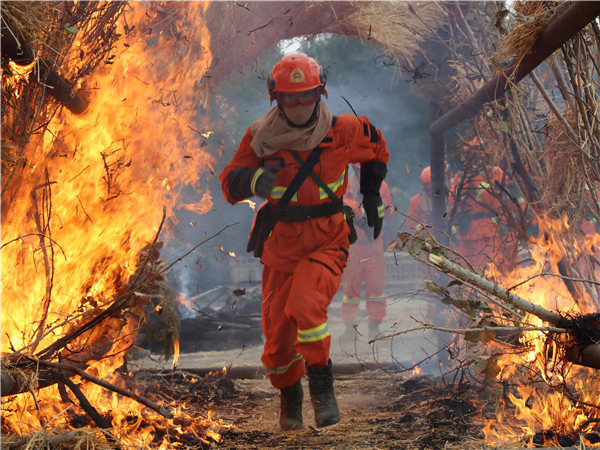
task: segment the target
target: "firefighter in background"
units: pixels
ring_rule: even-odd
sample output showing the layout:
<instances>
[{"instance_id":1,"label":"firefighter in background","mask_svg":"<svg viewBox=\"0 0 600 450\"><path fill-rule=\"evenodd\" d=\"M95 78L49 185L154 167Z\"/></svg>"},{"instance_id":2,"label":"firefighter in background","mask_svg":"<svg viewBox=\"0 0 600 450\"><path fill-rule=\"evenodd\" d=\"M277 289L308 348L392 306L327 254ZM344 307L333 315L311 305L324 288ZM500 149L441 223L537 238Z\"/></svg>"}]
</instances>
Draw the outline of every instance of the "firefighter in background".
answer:
<instances>
[{"instance_id":1,"label":"firefighter in background","mask_svg":"<svg viewBox=\"0 0 600 450\"><path fill-rule=\"evenodd\" d=\"M431 169L429 165L422 170L420 175L421 185L421 190L411 198L409 205L407 224L411 232L415 232L417 228L418 222L426 224L430 224L433 205L432 207ZM450 173L448 163L445 161L445 186L447 191L451 194L450 190L451 186L452 174ZM453 203L453 199L450 194L446 200L446 207L448 211Z\"/></svg>"},{"instance_id":2,"label":"firefighter in background","mask_svg":"<svg viewBox=\"0 0 600 450\"><path fill-rule=\"evenodd\" d=\"M415 232L418 224L414 219L423 223L429 223L431 216L432 209L431 180L431 170L429 165L422 170L420 177L421 183L421 190L411 198L408 213L409 217L407 221L408 226L411 232Z\"/></svg>"},{"instance_id":3,"label":"firefighter in background","mask_svg":"<svg viewBox=\"0 0 600 450\"><path fill-rule=\"evenodd\" d=\"M430 221L432 210L431 177L431 170L429 165L422 170L420 177L421 183L421 190L411 198L409 205L407 224L411 233L416 233L419 222L427 225ZM433 273L436 270L425 264L421 264L421 274L422 280L429 280L433 279Z\"/></svg>"},{"instance_id":4,"label":"firefighter in background","mask_svg":"<svg viewBox=\"0 0 600 450\"><path fill-rule=\"evenodd\" d=\"M355 243L351 245L347 266L342 277L343 296L340 312L341 317L345 323L345 331L342 339L347 340L354 338L354 327L359 310L362 286L364 281L366 300L366 307L368 314L368 339L374 339L379 333L379 327L386 314L386 299L384 294L385 276L385 259L383 234L374 240L373 234L368 228L367 220L360 204L361 198L359 190L360 180L358 167L351 166L348 181L348 188L344 197L344 203L352 208L354 215L354 223L357 237ZM388 185L385 181L381 184L380 193L385 210L385 219L391 219L395 214Z\"/></svg>"},{"instance_id":5,"label":"firefighter in background","mask_svg":"<svg viewBox=\"0 0 600 450\"><path fill-rule=\"evenodd\" d=\"M454 224L458 241L457 251L469 261L473 267L483 269L492 261L497 265L501 265L510 259L509 250L505 244L499 231L500 221L498 214L501 209L499 194L495 186L496 182L501 183L504 176L503 170L496 166L480 168L474 175L465 180L460 181L456 177L452 191L456 204L457 212Z\"/></svg>"},{"instance_id":6,"label":"firefighter in background","mask_svg":"<svg viewBox=\"0 0 600 450\"><path fill-rule=\"evenodd\" d=\"M277 103L248 128L233 158L220 175L222 190L228 202L234 204L253 196L264 197L269 201L257 212L248 247L264 263L262 279L262 318L265 341L262 359L271 384L281 392L280 426L284 431L303 427L302 409L303 393L301 379L306 372L317 428L339 423L340 415L333 388L332 362L329 357L331 337L327 327L327 309L339 287L348 256L350 228L343 211L342 195L346 192L348 163L359 163L361 167L360 189L363 208L375 239L382 230L384 211L379 191L387 170L389 154L383 134L366 118L345 114L334 117L320 95L326 95L326 74L315 60L302 53L285 55L273 68L268 80L269 97ZM304 169L311 161L314 165L308 173Z\"/></svg>"}]
</instances>

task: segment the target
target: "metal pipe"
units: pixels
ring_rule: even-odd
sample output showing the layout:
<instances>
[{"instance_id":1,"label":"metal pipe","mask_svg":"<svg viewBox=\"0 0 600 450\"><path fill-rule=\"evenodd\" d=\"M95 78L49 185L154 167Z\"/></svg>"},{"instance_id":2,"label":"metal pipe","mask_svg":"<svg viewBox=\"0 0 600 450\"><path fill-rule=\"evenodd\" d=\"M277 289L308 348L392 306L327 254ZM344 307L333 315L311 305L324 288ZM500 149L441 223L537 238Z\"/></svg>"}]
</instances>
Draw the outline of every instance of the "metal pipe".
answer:
<instances>
[{"instance_id":1,"label":"metal pipe","mask_svg":"<svg viewBox=\"0 0 600 450\"><path fill-rule=\"evenodd\" d=\"M496 76L466 100L434 121L430 127L430 135L441 134L470 117L476 114L484 104L498 99L508 90L511 85L517 83L584 27L600 15L600 1L577 1L557 19L550 24L542 33L530 51L521 61L515 60L508 65L502 74Z\"/></svg>"}]
</instances>

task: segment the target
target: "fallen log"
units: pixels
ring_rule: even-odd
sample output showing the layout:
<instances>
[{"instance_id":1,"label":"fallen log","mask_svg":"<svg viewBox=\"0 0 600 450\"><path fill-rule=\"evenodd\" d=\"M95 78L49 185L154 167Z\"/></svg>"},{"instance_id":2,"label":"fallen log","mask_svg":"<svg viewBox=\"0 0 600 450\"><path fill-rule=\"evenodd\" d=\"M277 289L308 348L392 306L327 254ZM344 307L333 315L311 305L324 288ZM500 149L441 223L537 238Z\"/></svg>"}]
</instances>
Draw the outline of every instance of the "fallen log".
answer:
<instances>
[{"instance_id":1,"label":"fallen log","mask_svg":"<svg viewBox=\"0 0 600 450\"><path fill-rule=\"evenodd\" d=\"M263 365L257 366L241 366L225 368L221 367L199 368L177 368L176 371L187 372L202 377L223 375L224 378L231 379L250 379L267 378L267 372ZM335 364L335 360L332 366L334 375L350 375L373 370L398 371L402 364L395 362L365 363L355 363ZM162 374L163 373L171 373L171 371L158 370L158 371L146 369L145 372Z\"/></svg>"},{"instance_id":2,"label":"fallen log","mask_svg":"<svg viewBox=\"0 0 600 450\"><path fill-rule=\"evenodd\" d=\"M137 394L123 387L108 382L104 380L89 374L79 367L69 364L63 364L40 360L36 360L28 359L29 369L32 373L34 367L38 376L38 384L33 388L30 383L23 383L22 380L17 379L4 369L2 373L2 387L1 396L14 395L53 384L60 381L56 375L56 371L64 371L79 375L83 379L98 385L106 389L121 395L128 397L170 419L174 416L161 405L147 398Z\"/></svg>"}]
</instances>

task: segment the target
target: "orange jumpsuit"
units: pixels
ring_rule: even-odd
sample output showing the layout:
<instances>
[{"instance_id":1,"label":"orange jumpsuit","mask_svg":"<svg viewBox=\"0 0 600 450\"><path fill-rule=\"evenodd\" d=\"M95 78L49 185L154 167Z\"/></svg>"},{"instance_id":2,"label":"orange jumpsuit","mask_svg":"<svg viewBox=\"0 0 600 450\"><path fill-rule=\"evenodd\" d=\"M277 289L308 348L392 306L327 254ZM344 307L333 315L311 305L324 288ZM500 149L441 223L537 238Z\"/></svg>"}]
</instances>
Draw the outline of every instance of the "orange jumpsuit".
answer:
<instances>
[{"instance_id":1,"label":"orange jumpsuit","mask_svg":"<svg viewBox=\"0 0 600 450\"><path fill-rule=\"evenodd\" d=\"M474 267L483 269L489 262L494 261L499 264L509 257L505 250L503 240L499 233L498 224L498 213L500 209L500 201L490 193L494 188L493 183L502 179L502 173L497 168L493 168L486 174L479 174L468 180L462 188L460 193L458 213L455 223L457 229L458 243L458 252L467 258ZM457 197L458 193L455 186L452 193Z\"/></svg>"},{"instance_id":2,"label":"orange jumpsuit","mask_svg":"<svg viewBox=\"0 0 600 450\"><path fill-rule=\"evenodd\" d=\"M304 375L305 367L303 361L312 366L324 366L328 364L331 338L327 326L327 309L340 284L342 274L347 262L350 231L343 214L339 212L330 216L307 219L300 222L277 222L265 244L261 261L264 265L262 281L262 315L265 343L262 359L272 385L279 389L293 385ZM324 150L313 171L341 198L346 190L348 164L376 161L387 165L389 155L384 137L366 118L345 114L339 116L320 145ZM267 200L276 205L288 185L299 170L299 164L289 152L283 149L265 158L259 158L250 146L253 138L249 127L234 157L219 176L225 198L231 203L236 203L229 191L228 176L231 171L240 167L258 168L268 160L277 161L281 168L276 174L275 186ZM309 175L290 202L290 206L306 206L327 203L332 200ZM310 151L298 152L304 160Z\"/></svg>"},{"instance_id":3,"label":"orange jumpsuit","mask_svg":"<svg viewBox=\"0 0 600 450\"><path fill-rule=\"evenodd\" d=\"M408 215L413 218L423 223L429 223L431 215L431 200L424 198L428 193L423 190L421 190L411 198L409 205ZM415 231L417 223L409 218L408 221L408 225L411 231ZM425 208L421 205L428 205Z\"/></svg>"},{"instance_id":4,"label":"orange jumpsuit","mask_svg":"<svg viewBox=\"0 0 600 450\"><path fill-rule=\"evenodd\" d=\"M358 314L362 284L364 280L366 299L366 307L370 321L376 321L380 322L384 319L386 312L386 299L384 295L385 273L385 262L383 234L373 239L373 229L366 227L366 218L362 215L360 205L360 195L351 183L345 197L345 203L352 207L355 213L354 222L358 240L351 246L347 266L342 277L343 291L343 296L340 315L344 321L354 321ZM381 186L380 193L385 209L385 218L389 219L395 214L392 204L390 192L387 183L383 182Z\"/></svg>"}]
</instances>

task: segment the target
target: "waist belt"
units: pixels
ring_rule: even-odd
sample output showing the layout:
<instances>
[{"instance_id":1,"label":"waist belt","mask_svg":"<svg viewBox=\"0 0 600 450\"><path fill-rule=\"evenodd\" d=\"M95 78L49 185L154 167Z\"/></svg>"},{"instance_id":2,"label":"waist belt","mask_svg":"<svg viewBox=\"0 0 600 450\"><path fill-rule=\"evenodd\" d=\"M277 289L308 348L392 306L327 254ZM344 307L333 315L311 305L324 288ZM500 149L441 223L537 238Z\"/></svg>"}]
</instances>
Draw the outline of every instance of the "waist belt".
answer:
<instances>
[{"instance_id":1,"label":"waist belt","mask_svg":"<svg viewBox=\"0 0 600 450\"><path fill-rule=\"evenodd\" d=\"M298 222L314 218L330 216L342 211L343 204L340 201L335 203L326 203L318 205L302 206L290 206L283 208L279 208L275 205L272 205L271 210L271 215L274 219L286 222Z\"/></svg>"}]
</instances>

